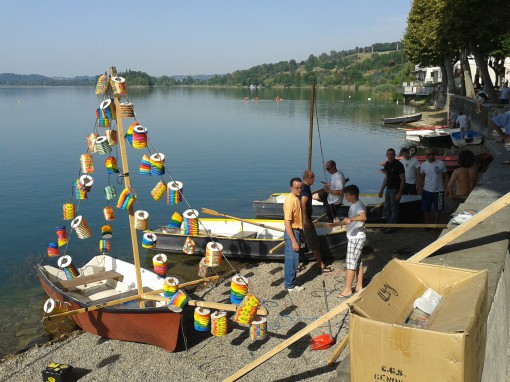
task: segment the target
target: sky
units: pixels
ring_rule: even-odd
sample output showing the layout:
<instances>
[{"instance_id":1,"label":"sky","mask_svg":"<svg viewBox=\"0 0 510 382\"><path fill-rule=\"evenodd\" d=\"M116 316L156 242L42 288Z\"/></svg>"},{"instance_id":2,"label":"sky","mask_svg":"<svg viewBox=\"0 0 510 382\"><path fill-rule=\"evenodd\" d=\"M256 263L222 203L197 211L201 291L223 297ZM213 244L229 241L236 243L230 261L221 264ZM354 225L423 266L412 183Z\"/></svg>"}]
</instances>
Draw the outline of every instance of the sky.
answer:
<instances>
[{"instance_id":1,"label":"sky","mask_svg":"<svg viewBox=\"0 0 510 382\"><path fill-rule=\"evenodd\" d=\"M266 63L273 63L294 59L299 62L308 58L310 54L316 55L366 46L376 43L399 41L405 32L407 17L411 7L411 0L278 0L237 1L227 0L189 0L185 1L171 0L103 0L66 1L48 0L0 0L0 73L33 74L69 77L80 75L95 76L115 65L120 72L127 69L143 71L153 76L173 75L224 74Z\"/></svg>"}]
</instances>

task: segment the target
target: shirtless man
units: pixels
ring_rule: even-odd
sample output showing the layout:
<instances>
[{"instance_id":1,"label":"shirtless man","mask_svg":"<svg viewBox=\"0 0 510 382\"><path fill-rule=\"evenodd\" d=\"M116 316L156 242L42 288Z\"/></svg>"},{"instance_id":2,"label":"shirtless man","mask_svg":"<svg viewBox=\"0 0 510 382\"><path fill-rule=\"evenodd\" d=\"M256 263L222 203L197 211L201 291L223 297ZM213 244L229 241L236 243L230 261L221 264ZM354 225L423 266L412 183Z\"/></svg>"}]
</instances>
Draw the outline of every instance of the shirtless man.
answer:
<instances>
[{"instance_id":1,"label":"shirtless man","mask_svg":"<svg viewBox=\"0 0 510 382\"><path fill-rule=\"evenodd\" d=\"M459 154L459 163L461 167L454 170L450 179L447 185L446 196L459 199L463 202L465 200L476 184L479 165L475 164L474 154L469 150L462 150ZM452 191L455 184L455 193Z\"/></svg>"}]
</instances>

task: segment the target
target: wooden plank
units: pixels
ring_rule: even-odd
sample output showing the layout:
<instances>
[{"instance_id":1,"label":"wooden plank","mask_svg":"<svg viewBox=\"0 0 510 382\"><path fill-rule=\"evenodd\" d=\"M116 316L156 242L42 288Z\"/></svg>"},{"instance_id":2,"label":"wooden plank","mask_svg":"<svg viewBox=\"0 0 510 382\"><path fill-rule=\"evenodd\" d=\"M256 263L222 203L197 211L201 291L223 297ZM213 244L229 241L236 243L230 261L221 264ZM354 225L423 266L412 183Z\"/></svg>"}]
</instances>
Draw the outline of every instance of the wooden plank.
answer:
<instances>
[{"instance_id":1,"label":"wooden plank","mask_svg":"<svg viewBox=\"0 0 510 382\"><path fill-rule=\"evenodd\" d=\"M219 303L213 302L193 300L189 300L187 305L194 306L208 308L227 311L236 312L238 308L236 305L232 304ZM261 306L257 310L256 314L265 316L269 313L265 307Z\"/></svg>"},{"instance_id":2,"label":"wooden plank","mask_svg":"<svg viewBox=\"0 0 510 382\"><path fill-rule=\"evenodd\" d=\"M325 322L346 310L349 306L347 304L355 301L358 297L357 294L350 297L342 302L336 307L331 310L321 317L287 339L275 347L233 374L225 379L224 382L231 382L235 381L272 357L315 329L319 327Z\"/></svg>"},{"instance_id":3,"label":"wooden plank","mask_svg":"<svg viewBox=\"0 0 510 382\"><path fill-rule=\"evenodd\" d=\"M447 244L453 241L464 233L483 221L490 216L499 211L510 203L510 192L483 209L468 220L450 231L408 259L409 262L419 262L432 254Z\"/></svg>"},{"instance_id":4,"label":"wooden plank","mask_svg":"<svg viewBox=\"0 0 510 382\"><path fill-rule=\"evenodd\" d=\"M126 292L120 293L103 298L95 300L90 301L90 303L96 305L100 305L108 302L125 299L127 297L131 297L138 296L138 291L135 289ZM154 291L152 289L148 287L143 287L144 293L150 292ZM128 301L123 301L126 302Z\"/></svg>"},{"instance_id":5,"label":"wooden plank","mask_svg":"<svg viewBox=\"0 0 510 382\"><path fill-rule=\"evenodd\" d=\"M450 231L430 245L425 248L407 260L411 262L418 262L424 259L448 243L452 241L490 216L502 209L510 203L510 192L509 192L482 210L467 221ZM253 361L224 380L226 382L230 382L235 381L243 376L295 342L318 327L323 323L341 313L348 308L347 304L355 301L358 295L354 295L344 301L324 315L301 330L283 342Z\"/></svg>"},{"instance_id":6,"label":"wooden plank","mask_svg":"<svg viewBox=\"0 0 510 382\"><path fill-rule=\"evenodd\" d=\"M340 342L337 346L328 360L327 363L328 366L332 366L348 344L348 333L347 333Z\"/></svg>"},{"instance_id":7,"label":"wooden plank","mask_svg":"<svg viewBox=\"0 0 510 382\"><path fill-rule=\"evenodd\" d=\"M66 280L60 281L62 288L68 290L71 288L81 285L91 284L92 283L110 279L121 281L123 280L123 275L115 271L104 271L106 272L101 272L89 275L84 276L80 276L71 280Z\"/></svg>"}]
</instances>

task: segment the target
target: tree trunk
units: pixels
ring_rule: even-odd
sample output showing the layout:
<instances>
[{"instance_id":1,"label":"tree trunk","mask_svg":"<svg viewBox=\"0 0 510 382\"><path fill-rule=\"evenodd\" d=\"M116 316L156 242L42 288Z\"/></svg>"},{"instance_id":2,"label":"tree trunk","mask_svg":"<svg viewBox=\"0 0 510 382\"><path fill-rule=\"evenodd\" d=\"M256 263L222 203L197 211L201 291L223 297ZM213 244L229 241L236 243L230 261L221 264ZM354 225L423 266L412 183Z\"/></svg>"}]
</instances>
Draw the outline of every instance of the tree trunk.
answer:
<instances>
[{"instance_id":1,"label":"tree trunk","mask_svg":"<svg viewBox=\"0 0 510 382\"><path fill-rule=\"evenodd\" d=\"M481 74L483 81L485 89L491 103L499 103L499 95L494 88L488 69L487 61L486 57L479 52L471 43L470 49L474 56L476 64L477 64Z\"/></svg>"},{"instance_id":2,"label":"tree trunk","mask_svg":"<svg viewBox=\"0 0 510 382\"><path fill-rule=\"evenodd\" d=\"M447 87L447 91L450 93L457 94L457 91L455 86L455 82L453 70L451 62L451 57L446 57L444 60L444 65L446 73Z\"/></svg>"},{"instance_id":3,"label":"tree trunk","mask_svg":"<svg viewBox=\"0 0 510 382\"><path fill-rule=\"evenodd\" d=\"M469 98L475 98L475 95L473 83L471 74L469 62L467 57L467 53L468 52L464 51L460 53L461 61L461 62L463 73L465 92L465 96Z\"/></svg>"}]
</instances>

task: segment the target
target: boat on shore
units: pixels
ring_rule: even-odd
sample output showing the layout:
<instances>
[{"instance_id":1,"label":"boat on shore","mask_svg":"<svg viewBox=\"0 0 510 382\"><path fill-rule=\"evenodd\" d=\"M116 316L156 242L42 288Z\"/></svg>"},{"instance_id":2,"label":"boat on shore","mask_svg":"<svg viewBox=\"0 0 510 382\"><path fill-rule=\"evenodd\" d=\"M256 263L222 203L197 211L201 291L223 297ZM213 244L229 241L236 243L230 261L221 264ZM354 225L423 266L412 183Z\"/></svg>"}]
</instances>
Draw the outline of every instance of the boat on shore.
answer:
<instances>
[{"instance_id":1,"label":"boat on shore","mask_svg":"<svg viewBox=\"0 0 510 382\"><path fill-rule=\"evenodd\" d=\"M383 123L386 124L402 124L419 121L422 117L422 113L415 113L417 114L412 114L399 116L397 117L383 118Z\"/></svg>"},{"instance_id":2,"label":"boat on shore","mask_svg":"<svg viewBox=\"0 0 510 382\"><path fill-rule=\"evenodd\" d=\"M135 268L133 264L105 255L97 255L81 268L79 277L69 280L61 269L50 265L37 265L37 271L39 280L46 294L59 306L63 307L68 311L82 309L83 313L75 314L70 317L81 329L102 337L134 342L141 342L157 346L170 352L174 351L177 345L180 333L180 325L182 312L169 310L168 304L158 301L146 301L143 309L138 302L138 292ZM160 290L163 284L163 278L143 268L141 272L143 293L148 293ZM107 307L109 302L122 300L126 302ZM98 305L106 306L100 309L89 309ZM156 328L164 328L164 335Z\"/></svg>"},{"instance_id":3,"label":"boat on shore","mask_svg":"<svg viewBox=\"0 0 510 382\"><path fill-rule=\"evenodd\" d=\"M459 129L441 129L437 130L427 133L418 135L420 143L425 146L442 146L451 144L451 133L459 131Z\"/></svg>"},{"instance_id":4,"label":"boat on shore","mask_svg":"<svg viewBox=\"0 0 510 382\"><path fill-rule=\"evenodd\" d=\"M82 330L107 338L151 344L171 352L175 350L179 341L182 318L188 306L217 309L223 311L237 311L237 305L202 301L190 300L183 288L218 278L218 276L206 277L207 269L199 269L199 274L204 274L204 278L180 284L176 278L167 276L167 255L158 253L152 260L154 272L140 267L140 260L137 230L144 231L148 229L148 212L140 210L133 212L136 192L131 180L136 174L129 171L126 148L128 142L136 149L144 149L150 152L147 146L147 130L136 121L125 132L122 120L135 117L131 103L120 103L120 99L127 96L124 78L118 77L113 66L109 76L99 76L96 93L104 98L96 112L96 122L93 132L87 136L88 152L79 157L80 177L73 182L73 198L79 201L74 205L73 200L63 205L63 221L70 221L72 240L68 239L65 222L55 228L59 243L48 243L48 255L37 267L38 278L43 289L49 297L44 306L44 319L70 317ZM168 191L168 204L174 205L182 201L182 183L174 181L166 183L162 180L166 170L163 153L142 156L139 175L155 175L157 184L150 193L156 202ZM118 210L129 222L133 264L110 256L112 231L111 221L116 219L110 201L116 198L115 188L111 184L111 175L115 180L115 184L124 187L115 204ZM81 240L91 238L96 227L88 225L83 215L78 215L82 208L88 213L101 215L107 223L100 228L99 253L82 266L77 268L68 254ZM87 193L92 191L93 179L91 174L95 174L93 157L100 159L102 154L108 154L102 170L107 175L108 184L104 191L106 201L102 211L92 208L87 209ZM158 237L151 233L144 233L142 247L147 249L154 248ZM222 259L221 251L217 251L208 258ZM260 315L267 315L267 310L261 308L255 311ZM98 136L98 127L106 128L104 135ZM119 144L119 150L113 155L111 146ZM211 267L219 265L211 261L205 267ZM116 155L120 158L118 167ZM65 254L59 258L61 250ZM209 242L212 236L207 235Z\"/></svg>"},{"instance_id":5,"label":"boat on shore","mask_svg":"<svg viewBox=\"0 0 510 382\"><path fill-rule=\"evenodd\" d=\"M434 134L438 132L449 132L458 131L458 129L449 129L448 126L426 126L428 127L423 127L411 129L405 129L406 135L406 140L419 142L421 136L429 134Z\"/></svg>"},{"instance_id":6,"label":"boat on shore","mask_svg":"<svg viewBox=\"0 0 510 382\"><path fill-rule=\"evenodd\" d=\"M451 140L453 144L457 147L462 147L468 145L474 145L483 143L483 138L480 132L470 130L466 130L463 135L460 131L451 134Z\"/></svg>"},{"instance_id":7,"label":"boat on shore","mask_svg":"<svg viewBox=\"0 0 510 382\"><path fill-rule=\"evenodd\" d=\"M257 219L241 220L226 218L200 218L200 230L198 234L189 235L184 233L180 228L172 228L164 226L152 231L158 238L155 249L159 252L183 253L183 248L188 237L195 243L194 254L204 256L207 250L207 245L211 238L222 246L222 252L225 257L246 260L250 259L259 260L280 261L284 260L284 247L282 246L273 252L271 250L283 242L284 220L269 220ZM345 251L338 252L347 242L345 229L331 230L324 228L317 228L322 257L337 258L345 257ZM305 257L314 257L310 252L304 252Z\"/></svg>"},{"instance_id":8,"label":"boat on shore","mask_svg":"<svg viewBox=\"0 0 510 382\"><path fill-rule=\"evenodd\" d=\"M288 193L276 193L271 195L266 199L252 202L255 214L258 218L279 219L283 219L283 204ZM372 223L383 222L387 219L385 215L384 206L384 197L379 198L378 194L362 194L358 197L365 205L367 209L367 223ZM400 214L404 220L408 220L412 221L421 217L421 196L413 195L403 195L400 204ZM313 200L312 205L312 217L316 219L322 217L326 214L326 207L321 201ZM344 200L345 204L340 207L340 212L342 216L348 216L348 211L351 204Z\"/></svg>"}]
</instances>

